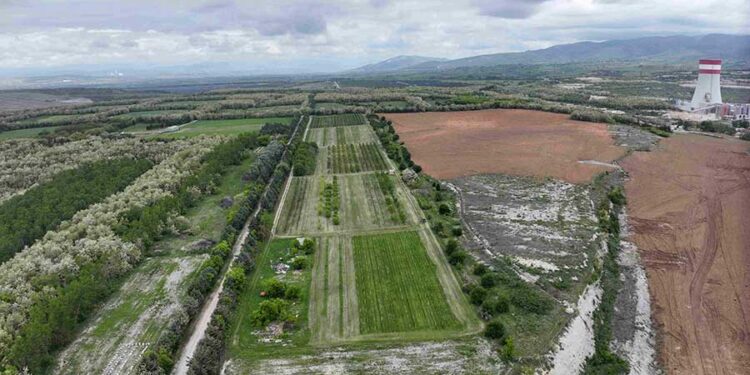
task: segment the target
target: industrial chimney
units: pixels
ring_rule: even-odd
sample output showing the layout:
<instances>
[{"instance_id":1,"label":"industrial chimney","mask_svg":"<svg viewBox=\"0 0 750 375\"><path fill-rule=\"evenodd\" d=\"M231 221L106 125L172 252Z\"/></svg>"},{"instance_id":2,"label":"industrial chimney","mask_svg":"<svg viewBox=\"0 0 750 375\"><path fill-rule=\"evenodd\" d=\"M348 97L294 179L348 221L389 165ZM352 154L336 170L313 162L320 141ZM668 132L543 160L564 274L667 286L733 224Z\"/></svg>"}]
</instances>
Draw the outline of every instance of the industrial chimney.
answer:
<instances>
[{"instance_id":1,"label":"industrial chimney","mask_svg":"<svg viewBox=\"0 0 750 375\"><path fill-rule=\"evenodd\" d=\"M699 62L699 74L697 83L691 103L691 109L694 110L714 104L721 104L722 102L720 87L721 60L709 59L701 59Z\"/></svg>"}]
</instances>

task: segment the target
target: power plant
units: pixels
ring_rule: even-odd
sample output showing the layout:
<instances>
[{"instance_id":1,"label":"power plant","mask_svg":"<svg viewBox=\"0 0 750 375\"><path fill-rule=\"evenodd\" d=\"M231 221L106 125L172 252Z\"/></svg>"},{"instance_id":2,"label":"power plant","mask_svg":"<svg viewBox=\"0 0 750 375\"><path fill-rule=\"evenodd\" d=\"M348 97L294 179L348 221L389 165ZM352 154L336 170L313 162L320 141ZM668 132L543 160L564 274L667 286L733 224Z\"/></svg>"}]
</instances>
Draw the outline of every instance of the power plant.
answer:
<instances>
[{"instance_id":1,"label":"power plant","mask_svg":"<svg viewBox=\"0 0 750 375\"><path fill-rule=\"evenodd\" d=\"M690 106L692 110L697 110L706 107L722 104L722 100L720 86L721 60L709 59L701 59L699 62L699 74L697 83Z\"/></svg>"}]
</instances>

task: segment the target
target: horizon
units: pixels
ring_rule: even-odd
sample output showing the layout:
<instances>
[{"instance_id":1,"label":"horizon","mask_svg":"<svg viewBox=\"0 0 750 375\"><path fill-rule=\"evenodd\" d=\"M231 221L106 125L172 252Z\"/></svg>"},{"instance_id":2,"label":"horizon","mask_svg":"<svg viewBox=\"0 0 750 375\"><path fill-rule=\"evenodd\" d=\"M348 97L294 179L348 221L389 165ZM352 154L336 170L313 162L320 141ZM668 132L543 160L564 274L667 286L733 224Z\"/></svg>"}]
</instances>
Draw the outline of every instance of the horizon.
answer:
<instances>
[{"instance_id":1,"label":"horizon","mask_svg":"<svg viewBox=\"0 0 750 375\"><path fill-rule=\"evenodd\" d=\"M66 2L53 0L27 2L11 1L0 4L0 11L9 16L0 19L0 74L6 77L39 76L88 72L100 74L116 70L127 71L206 66L208 71L225 69L230 73L271 74L323 74L340 72L403 55L453 59L491 54L531 51L563 44L635 39L643 37L718 34L749 35L748 11L715 13L714 8L743 9L744 0L714 1L699 4L602 1L552 0L518 1L465 0L447 5L429 1L392 2L385 0L355 2L325 1L308 2L286 1L280 7L276 2L262 1L250 5L228 0L146 3L140 0L127 2L81 0Z\"/></svg>"}]
</instances>

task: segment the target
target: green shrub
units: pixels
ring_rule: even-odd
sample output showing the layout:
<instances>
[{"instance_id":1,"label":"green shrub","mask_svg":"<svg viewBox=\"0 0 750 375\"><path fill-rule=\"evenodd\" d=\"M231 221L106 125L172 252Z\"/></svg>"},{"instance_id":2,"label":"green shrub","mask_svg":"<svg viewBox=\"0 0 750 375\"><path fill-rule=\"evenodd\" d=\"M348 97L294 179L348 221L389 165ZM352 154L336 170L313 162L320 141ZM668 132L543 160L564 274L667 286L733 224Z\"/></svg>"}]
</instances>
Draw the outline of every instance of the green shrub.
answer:
<instances>
[{"instance_id":1,"label":"green shrub","mask_svg":"<svg viewBox=\"0 0 750 375\"><path fill-rule=\"evenodd\" d=\"M262 290L266 292L267 297L274 298L283 298L287 287L287 284L273 277L266 280L262 283Z\"/></svg>"},{"instance_id":2,"label":"green shrub","mask_svg":"<svg viewBox=\"0 0 750 375\"><path fill-rule=\"evenodd\" d=\"M553 308L554 303L549 297L530 287L520 287L512 290L510 294L510 302L514 305L525 311L538 314L546 314Z\"/></svg>"},{"instance_id":3,"label":"green shrub","mask_svg":"<svg viewBox=\"0 0 750 375\"><path fill-rule=\"evenodd\" d=\"M478 276L482 276L483 275L489 271L489 268L485 265L481 263L477 263L474 267L473 270L473 274Z\"/></svg>"},{"instance_id":4,"label":"green shrub","mask_svg":"<svg viewBox=\"0 0 750 375\"><path fill-rule=\"evenodd\" d=\"M624 195L621 187L617 187L613 189L608 193L608 197L611 202L616 205L622 206L626 204L626 199Z\"/></svg>"},{"instance_id":5,"label":"green shrub","mask_svg":"<svg viewBox=\"0 0 750 375\"><path fill-rule=\"evenodd\" d=\"M441 203L439 206L438 210L439 214L444 215L450 215L452 211L450 206L449 205L445 203Z\"/></svg>"},{"instance_id":6,"label":"green shrub","mask_svg":"<svg viewBox=\"0 0 750 375\"><path fill-rule=\"evenodd\" d=\"M458 237L460 237L463 233L463 231L461 227L459 226L454 226L451 230L452 235Z\"/></svg>"},{"instance_id":7,"label":"green shrub","mask_svg":"<svg viewBox=\"0 0 750 375\"><path fill-rule=\"evenodd\" d=\"M261 327L275 321L286 321L292 318L289 312L289 303L281 299L275 298L268 300L262 301L259 306L251 315L251 319L254 325Z\"/></svg>"},{"instance_id":8,"label":"green shrub","mask_svg":"<svg viewBox=\"0 0 750 375\"><path fill-rule=\"evenodd\" d=\"M291 264L291 268L295 270L301 270L306 268L308 263L307 257L303 256L297 256L292 260Z\"/></svg>"},{"instance_id":9,"label":"green shrub","mask_svg":"<svg viewBox=\"0 0 750 375\"><path fill-rule=\"evenodd\" d=\"M302 292L301 288L297 285L291 285L287 287L285 291L284 298L290 300L296 300L300 298Z\"/></svg>"},{"instance_id":10,"label":"green shrub","mask_svg":"<svg viewBox=\"0 0 750 375\"><path fill-rule=\"evenodd\" d=\"M482 276L480 280L480 284L485 288L491 288L495 286L497 282L497 279L495 275L491 273L487 273Z\"/></svg>"},{"instance_id":11,"label":"green shrub","mask_svg":"<svg viewBox=\"0 0 750 375\"><path fill-rule=\"evenodd\" d=\"M471 303L475 305L481 305L484 301L487 295L487 291L485 288L481 287L474 287L469 294L470 300Z\"/></svg>"},{"instance_id":12,"label":"green shrub","mask_svg":"<svg viewBox=\"0 0 750 375\"><path fill-rule=\"evenodd\" d=\"M496 340L501 340L505 335L505 328L501 321L496 319L489 322L486 327L484 333L485 337Z\"/></svg>"},{"instance_id":13,"label":"green shrub","mask_svg":"<svg viewBox=\"0 0 750 375\"><path fill-rule=\"evenodd\" d=\"M449 263L453 265L462 265L465 261L467 257L467 256L466 252L462 251L457 251L448 256Z\"/></svg>"}]
</instances>

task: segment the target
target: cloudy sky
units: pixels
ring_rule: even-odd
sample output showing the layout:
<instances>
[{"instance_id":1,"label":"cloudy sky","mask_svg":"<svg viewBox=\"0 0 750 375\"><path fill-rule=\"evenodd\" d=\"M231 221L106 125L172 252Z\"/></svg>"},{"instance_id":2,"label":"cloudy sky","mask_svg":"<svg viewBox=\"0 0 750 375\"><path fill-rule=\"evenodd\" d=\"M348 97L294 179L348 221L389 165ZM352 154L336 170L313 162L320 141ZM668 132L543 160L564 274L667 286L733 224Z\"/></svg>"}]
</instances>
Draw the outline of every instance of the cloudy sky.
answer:
<instances>
[{"instance_id":1,"label":"cloudy sky","mask_svg":"<svg viewBox=\"0 0 750 375\"><path fill-rule=\"evenodd\" d=\"M723 33L750 33L750 0L693 1L671 0L460 0L442 1L420 0L359 0L349 1L327 0L298 1L168 0L0 0L0 69L29 70L70 66L139 66L184 65L226 62L235 67L263 68L279 71L333 71L349 68L403 54L455 58L488 53L520 51L585 40L625 39L651 35Z\"/></svg>"}]
</instances>

